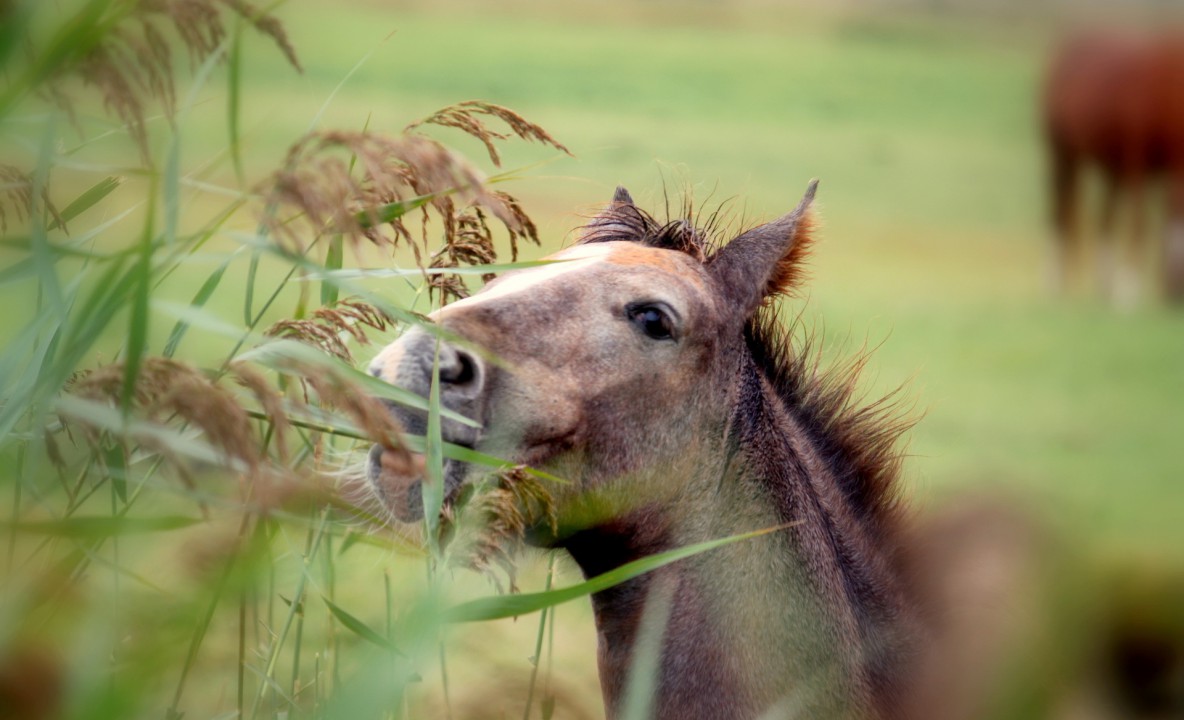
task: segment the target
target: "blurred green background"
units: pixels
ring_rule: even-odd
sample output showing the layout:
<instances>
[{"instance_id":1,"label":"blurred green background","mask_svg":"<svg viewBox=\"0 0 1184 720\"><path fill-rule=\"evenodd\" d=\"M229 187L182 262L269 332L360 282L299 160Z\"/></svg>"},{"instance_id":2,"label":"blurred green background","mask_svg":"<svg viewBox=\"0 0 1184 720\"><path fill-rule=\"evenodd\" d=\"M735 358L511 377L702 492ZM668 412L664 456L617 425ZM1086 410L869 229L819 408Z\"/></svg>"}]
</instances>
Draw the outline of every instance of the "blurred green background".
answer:
<instances>
[{"instance_id":1,"label":"blurred green background","mask_svg":"<svg viewBox=\"0 0 1184 720\"><path fill-rule=\"evenodd\" d=\"M394 128L450 102L476 97L511 107L547 128L576 154L572 159L515 145L507 150L506 168L554 159L532 170L514 187L541 226L547 253L571 241L570 231L621 183L655 212L688 189L708 209L724 204L738 224L768 219L793 206L810 177L820 178L821 229L805 299L789 305L840 351L874 345L872 396L903 384L923 418L911 435L906 480L920 504L953 488L1012 488L1101 546L1184 556L1184 313L1149 302L1130 314L1114 311L1098 296L1056 297L1046 283L1052 261L1036 100L1043 63L1062 25L1047 18L987 12L989 6L891 3L793 4L755 2L502 4L345 2L327 9L290 3L281 12L308 71L295 77L275 53L254 51L244 125L249 144L275 160L357 62L322 118L324 126ZM464 137L440 134L475 158L483 153ZM208 139L216 147L221 127L213 124Z\"/></svg>"},{"instance_id":2,"label":"blurred green background","mask_svg":"<svg viewBox=\"0 0 1184 720\"><path fill-rule=\"evenodd\" d=\"M1042 69L1054 39L1079 17L1052 3L942 3L611 0L607 2L410 2L290 0L276 9L306 70L297 75L265 41L245 42L241 127L247 178L259 180L282 162L288 146L311 127L392 131L447 104L477 98L510 107L549 130L575 157L521 144L505 147L503 168L524 170L510 189L539 225L544 247L527 249L527 260L571 243L571 232L621 184L658 216L688 193L708 212L722 205L736 227L777 216L794 205L810 178L818 177L821 227L804 296L785 305L821 334L833 358L874 346L865 391L873 398L900 386L921 420L909 435L904 492L920 513L963 491L1007 494L1050 521L1086 556L1179 567L1184 557L1184 310L1149 302L1120 313L1093 292L1056 296L1048 287L1051 252L1036 101ZM182 167L199 169L183 183L182 227L207 220L236 182L226 154L225 81L217 71L180 123ZM519 692L533 648L535 624L497 622L488 633L456 633L450 649L454 704L492 702L479 686ZM553 690L598 713L593 630L586 602L560 607ZM79 192L135 154L130 142L102 146L58 180ZM210 308L232 323L240 322L245 261L235 264ZM1 286L0 338L11 338L26 319L27 287ZM225 341L193 331L182 354L200 364L222 356ZM187 301L206 276L199 272L172 277L162 295ZM434 134L493 172L478 142L440 129ZM114 198L116 208L132 205L144 186L133 174ZM225 707L223 681L212 677L202 707ZM542 568L533 556L524 561L524 586L541 583ZM233 660L230 640L223 639L203 667ZM153 317L152 341L161 345L175 318ZM233 244L211 243L210 269ZM391 260L370 250L362 262L377 267ZM243 212L231 229L253 230L253 218ZM347 596L363 604L368 590L354 585ZM415 567L395 575L397 582L415 582ZM402 284L382 290L410 299ZM574 568L564 568L561 582L576 580Z\"/></svg>"}]
</instances>

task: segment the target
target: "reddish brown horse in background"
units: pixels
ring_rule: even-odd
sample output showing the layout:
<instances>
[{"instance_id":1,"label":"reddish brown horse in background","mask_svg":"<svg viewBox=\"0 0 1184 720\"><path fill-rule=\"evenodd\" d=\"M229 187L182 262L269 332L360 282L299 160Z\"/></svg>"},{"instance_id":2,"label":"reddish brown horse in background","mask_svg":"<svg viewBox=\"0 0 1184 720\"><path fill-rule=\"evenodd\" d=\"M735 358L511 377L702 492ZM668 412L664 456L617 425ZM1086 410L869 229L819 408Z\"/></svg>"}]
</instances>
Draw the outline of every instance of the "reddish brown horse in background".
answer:
<instances>
[{"instance_id":1,"label":"reddish brown horse in background","mask_svg":"<svg viewBox=\"0 0 1184 720\"><path fill-rule=\"evenodd\" d=\"M1165 294L1172 300L1184 300L1184 32L1149 35L1098 32L1078 36L1064 44L1052 62L1044 95L1044 120L1051 161L1053 212L1059 242L1058 283L1065 284L1081 261L1081 235L1077 217L1082 171L1090 165L1099 168L1104 184L1098 263L1104 286L1116 302L1129 305L1139 297L1139 275L1145 259L1146 197L1153 182L1166 180L1167 218L1162 261ZM1130 231L1124 244L1114 232L1119 202L1124 196L1129 203Z\"/></svg>"}]
</instances>

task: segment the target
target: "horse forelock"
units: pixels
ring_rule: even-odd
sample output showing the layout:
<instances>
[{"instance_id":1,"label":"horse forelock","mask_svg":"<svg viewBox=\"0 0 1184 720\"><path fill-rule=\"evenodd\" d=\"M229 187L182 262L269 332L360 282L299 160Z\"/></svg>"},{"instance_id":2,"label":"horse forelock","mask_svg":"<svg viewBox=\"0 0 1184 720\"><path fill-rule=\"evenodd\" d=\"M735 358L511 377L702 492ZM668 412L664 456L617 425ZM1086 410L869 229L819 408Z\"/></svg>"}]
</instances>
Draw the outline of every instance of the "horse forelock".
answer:
<instances>
[{"instance_id":1,"label":"horse forelock","mask_svg":"<svg viewBox=\"0 0 1184 720\"><path fill-rule=\"evenodd\" d=\"M687 254L700 261L704 260L704 241L699 231L687 219L677 219L661 223L649 214L633 205L615 204L609 211L592 219L581 230L580 244L619 241L635 242L646 246L677 251Z\"/></svg>"},{"instance_id":2,"label":"horse forelock","mask_svg":"<svg viewBox=\"0 0 1184 720\"><path fill-rule=\"evenodd\" d=\"M683 252L703 262L730 238L740 233L727 231L737 229L732 221L731 202L726 200L708 210L697 205L689 190L673 201L669 194L664 198L665 220L660 220L631 202L616 200L578 229L579 244L612 241L629 241L649 246Z\"/></svg>"}]
</instances>

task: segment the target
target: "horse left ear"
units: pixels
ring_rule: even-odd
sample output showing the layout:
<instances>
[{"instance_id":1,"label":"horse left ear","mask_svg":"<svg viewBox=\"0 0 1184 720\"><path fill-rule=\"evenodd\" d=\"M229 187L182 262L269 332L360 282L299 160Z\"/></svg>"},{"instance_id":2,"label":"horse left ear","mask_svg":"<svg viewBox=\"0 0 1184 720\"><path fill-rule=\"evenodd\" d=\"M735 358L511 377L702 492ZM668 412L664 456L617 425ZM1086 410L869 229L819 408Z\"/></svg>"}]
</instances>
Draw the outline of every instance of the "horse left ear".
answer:
<instances>
[{"instance_id":1,"label":"horse left ear","mask_svg":"<svg viewBox=\"0 0 1184 720\"><path fill-rule=\"evenodd\" d=\"M584 227L579 243L601 242L615 240L639 240L646 227L644 219L634 202L629 192L622 186L618 186L609 205L587 223Z\"/></svg>"},{"instance_id":2,"label":"horse left ear","mask_svg":"<svg viewBox=\"0 0 1184 720\"><path fill-rule=\"evenodd\" d=\"M778 219L745 232L725 245L707 260L707 269L740 316L747 321L765 299L785 292L794 286L800 275L801 261L809 248L809 234L812 224L808 211L815 195L818 180L811 180L803 198L792 212Z\"/></svg>"}]
</instances>

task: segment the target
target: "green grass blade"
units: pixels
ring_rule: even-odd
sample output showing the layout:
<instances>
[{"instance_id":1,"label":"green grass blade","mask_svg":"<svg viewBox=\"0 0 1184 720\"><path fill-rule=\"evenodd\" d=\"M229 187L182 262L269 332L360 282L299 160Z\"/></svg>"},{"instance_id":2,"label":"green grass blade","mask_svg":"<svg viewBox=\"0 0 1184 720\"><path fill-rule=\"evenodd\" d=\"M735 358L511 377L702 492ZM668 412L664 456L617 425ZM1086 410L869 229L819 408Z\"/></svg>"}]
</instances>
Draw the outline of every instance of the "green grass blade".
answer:
<instances>
[{"instance_id":1,"label":"green grass blade","mask_svg":"<svg viewBox=\"0 0 1184 720\"><path fill-rule=\"evenodd\" d=\"M231 41L227 63L227 122L230 152L235 175L240 188L246 186L242 157L240 124L242 75L242 39L244 23L240 17L235 24Z\"/></svg>"},{"instance_id":2,"label":"green grass blade","mask_svg":"<svg viewBox=\"0 0 1184 720\"><path fill-rule=\"evenodd\" d=\"M37 265L33 258L26 258L0 270L0 284L18 281L35 274L37 271Z\"/></svg>"},{"instance_id":3,"label":"green grass blade","mask_svg":"<svg viewBox=\"0 0 1184 720\"><path fill-rule=\"evenodd\" d=\"M183 324L186 328L197 328L223 336L230 339L237 339L243 336L242 328L227 321L200 306L163 300L153 300L151 304L154 311L161 312L177 319L179 325ZM265 343L271 341L269 337L253 333L247 335L248 340Z\"/></svg>"},{"instance_id":4,"label":"green grass blade","mask_svg":"<svg viewBox=\"0 0 1184 720\"><path fill-rule=\"evenodd\" d=\"M439 370L439 344L437 341L433 360L431 386L429 392L427 425L425 435L425 475L422 494L428 543L434 557L439 556L438 535L439 517L444 498L443 453L441 431L441 412Z\"/></svg>"},{"instance_id":5,"label":"green grass blade","mask_svg":"<svg viewBox=\"0 0 1184 720\"><path fill-rule=\"evenodd\" d=\"M136 253L136 248L107 251L100 251L81 247L86 244L129 215L137 208L139 204L135 204L108 220L90 229L83 234L74 237L69 243L45 243L57 256L65 256L85 258L113 259ZM25 236L0 237L0 246L30 252L34 250L32 238Z\"/></svg>"},{"instance_id":6,"label":"green grass blade","mask_svg":"<svg viewBox=\"0 0 1184 720\"><path fill-rule=\"evenodd\" d=\"M310 121L308 128L308 132L315 130L320 120L331 104L337 94L347 83L358 70L366 63L376 50L378 46L376 46L365 53L351 68L336 85L328 95L318 110ZM381 41L384 42L391 36L389 35Z\"/></svg>"},{"instance_id":7,"label":"green grass blade","mask_svg":"<svg viewBox=\"0 0 1184 720\"><path fill-rule=\"evenodd\" d=\"M361 285L352 284L345 280L332 279L342 292L357 297L378 308L395 320L422 327L427 331L447 340L457 341L457 338L423 317L389 301L389 300ZM324 266L268 241L264 235L230 232L226 234L257 253L265 253L276 257L292 267L289 277L295 276L297 270L309 275L322 275L325 271ZM248 328L252 326L257 320L247 317Z\"/></svg>"},{"instance_id":8,"label":"green grass blade","mask_svg":"<svg viewBox=\"0 0 1184 720\"><path fill-rule=\"evenodd\" d=\"M626 564L581 583L553 591L481 598L454 606L444 612L445 621L453 623L482 621L519 616L547 608L604 590L653 570L692 556L733 543L753 538L790 527L797 523L792 523L695 544L646 557Z\"/></svg>"},{"instance_id":9,"label":"green grass blade","mask_svg":"<svg viewBox=\"0 0 1184 720\"><path fill-rule=\"evenodd\" d=\"M173 136L168 149L163 176L162 193L163 221L162 236L164 245L171 245L175 243L180 211L180 138L178 129Z\"/></svg>"},{"instance_id":10,"label":"green grass blade","mask_svg":"<svg viewBox=\"0 0 1184 720\"><path fill-rule=\"evenodd\" d=\"M113 443L104 449L103 453L104 471L109 478L117 498L126 505L128 499L127 492L127 469L123 447L117 443Z\"/></svg>"},{"instance_id":11,"label":"green grass blade","mask_svg":"<svg viewBox=\"0 0 1184 720\"><path fill-rule=\"evenodd\" d=\"M384 649L403 655L401 651L387 638L377 632L355 616L346 611L326 597L321 597L335 618L345 627L363 639Z\"/></svg>"},{"instance_id":12,"label":"green grass blade","mask_svg":"<svg viewBox=\"0 0 1184 720\"><path fill-rule=\"evenodd\" d=\"M273 639L267 655L267 662L263 670L263 676L253 706L251 716L256 718L261 708L268 688L273 683L281 651L297 615L297 609L303 601L311 564L319 549L327 527L328 513L327 508L321 514L321 518L315 529L310 526L310 540L303 558L302 568L292 600L280 631Z\"/></svg>"},{"instance_id":13,"label":"green grass blade","mask_svg":"<svg viewBox=\"0 0 1184 720\"><path fill-rule=\"evenodd\" d=\"M62 331L61 317L44 308L0 357L0 391L4 400L0 405L0 441L8 440L10 432L26 413L33 414L33 424L40 424L39 415L46 401L47 388L55 388L54 381L64 382L63 368L54 366L48 359L53 357Z\"/></svg>"},{"instance_id":14,"label":"green grass blade","mask_svg":"<svg viewBox=\"0 0 1184 720\"><path fill-rule=\"evenodd\" d=\"M27 35L29 23L35 3L29 2L11 2L5 4L3 12L4 23L0 23L0 67L6 67L9 59L20 44L27 42Z\"/></svg>"},{"instance_id":15,"label":"green grass blade","mask_svg":"<svg viewBox=\"0 0 1184 720\"><path fill-rule=\"evenodd\" d=\"M248 327L252 326L255 322L253 309L255 289L257 279L261 253L257 248L252 252L247 275L244 299L243 312L244 321Z\"/></svg>"},{"instance_id":16,"label":"green grass blade","mask_svg":"<svg viewBox=\"0 0 1184 720\"><path fill-rule=\"evenodd\" d=\"M385 204L371 210L357 212L354 217L361 227L365 228L376 227L383 224L388 223L424 206L437 197L447 193L436 193Z\"/></svg>"},{"instance_id":17,"label":"green grass blade","mask_svg":"<svg viewBox=\"0 0 1184 720\"><path fill-rule=\"evenodd\" d=\"M343 266L344 252L344 238L340 233L330 238L326 254L325 265L326 271L325 276L331 277L333 272L339 272ZM335 304L338 300L339 290L337 284L323 280L321 284L321 305L328 306Z\"/></svg>"},{"instance_id":18,"label":"green grass blade","mask_svg":"<svg viewBox=\"0 0 1184 720\"><path fill-rule=\"evenodd\" d=\"M651 711L654 700L656 680L659 676L663 642L670 618L674 586L669 583L653 583L646 595L631 659L621 716L622 720L646 720L652 717Z\"/></svg>"},{"instance_id":19,"label":"green grass blade","mask_svg":"<svg viewBox=\"0 0 1184 720\"><path fill-rule=\"evenodd\" d=\"M540 615L535 645L534 654L531 659L532 668L528 685L526 703L522 720L529 720L532 708L536 683L541 661L542 648L549 616L553 621L554 609L546 609ZM548 568L544 588L545 593L552 589L555 572L556 550L551 550L548 555Z\"/></svg>"},{"instance_id":20,"label":"green grass blade","mask_svg":"<svg viewBox=\"0 0 1184 720\"><path fill-rule=\"evenodd\" d=\"M207 303L221 282L234 256L232 256L226 258L221 264L203 283L189 305L189 309L200 309ZM165 357L173 357L179 344L190 327L190 322L180 318L174 326L166 343L163 353Z\"/></svg>"},{"instance_id":21,"label":"green grass blade","mask_svg":"<svg viewBox=\"0 0 1184 720\"><path fill-rule=\"evenodd\" d=\"M198 654L210 627L216 610L221 601L236 561L234 557L225 563L218 580L213 589L204 611L195 624L184 663L181 670L171 703L166 713L166 717L179 719L184 715L178 710L189 673L195 664ZM249 529L251 514L245 513L240 522L238 536L240 543L246 535Z\"/></svg>"},{"instance_id":22,"label":"green grass blade","mask_svg":"<svg viewBox=\"0 0 1184 720\"><path fill-rule=\"evenodd\" d=\"M131 288L130 278L133 271L125 268L128 256L122 256L115 259L98 279L90 293L77 302L77 310L68 322L62 353L50 368L54 381L63 381L78 365L104 330L126 306Z\"/></svg>"},{"instance_id":23,"label":"green grass blade","mask_svg":"<svg viewBox=\"0 0 1184 720\"><path fill-rule=\"evenodd\" d=\"M6 84L6 89L0 96L0 116L5 115L27 92L40 86L43 81L55 74L61 74L78 62L105 37L107 33L120 18L118 13L104 18L105 12L114 4L108 0L90 0L78 13L62 24L56 34L46 45L46 50L35 59L24 73Z\"/></svg>"},{"instance_id":24,"label":"green grass blade","mask_svg":"<svg viewBox=\"0 0 1184 720\"><path fill-rule=\"evenodd\" d=\"M130 411L140 366L147 345L149 312L148 310L152 271L152 234L154 222L154 203L150 203L149 210L141 238L141 248L140 255L129 279L133 288L128 337L124 354L124 383L121 401L125 414Z\"/></svg>"},{"instance_id":25,"label":"green grass blade","mask_svg":"<svg viewBox=\"0 0 1184 720\"><path fill-rule=\"evenodd\" d=\"M154 533L182 529L204 522L199 518L165 515L149 517L100 516L77 516L58 520L18 522L10 524L6 521L1 521L19 532L67 538L92 540L120 536Z\"/></svg>"},{"instance_id":26,"label":"green grass blade","mask_svg":"<svg viewBox=\"0 0 1184 720\"><path fill-rule=\"evenodd\" d=\"M46 220L45 195L51 167L53 163L56 138L56 116L51 115L44 131L39 149L37 166L33 174L30 190L29 219L32 255L37 266L39 279L39 290L48 301L51 307L60 314L64 315L66 305L55 265L56 259L48 242Z\"/></svg>"},{"instance_id":27,"label":"green grass blade","mask_svg":"<svg viewBox=\"0 0 1184 720\"><path fill-rule=\"evenodd\" d=\"M447 443L443 443L442 448L445 457L452 459L498 470L507 470L518 466L515 463L462 446ZM409 449L422 453L426 452L426 441L424 436L405 434L404 439ZM526 468L527 473L538 479L563 485L568 484L567 480L541 470Z\"/></svg>"},{"instance_id":28,"label":"green grass blade","mask_svg":"<svg viewBox=\"0 0 1184 720\"><path fill-rule=\"evenodd\" d=\"M85 191L58 213L64 222L68 222L74 219L101 201L122 184L122 178L118 176L108 176ZM59 228L59 222L54 218L47 226L48 231Z\"/></svg>"}]
</instances>

